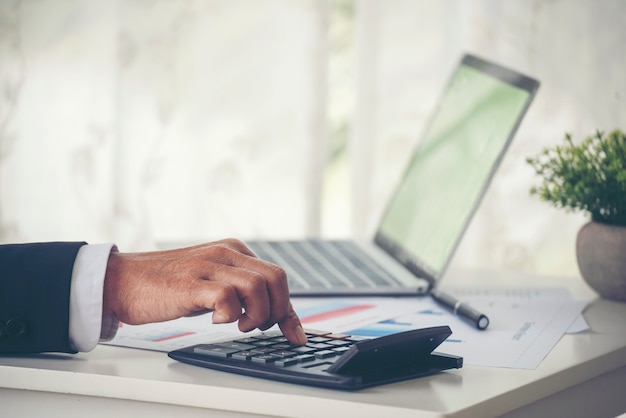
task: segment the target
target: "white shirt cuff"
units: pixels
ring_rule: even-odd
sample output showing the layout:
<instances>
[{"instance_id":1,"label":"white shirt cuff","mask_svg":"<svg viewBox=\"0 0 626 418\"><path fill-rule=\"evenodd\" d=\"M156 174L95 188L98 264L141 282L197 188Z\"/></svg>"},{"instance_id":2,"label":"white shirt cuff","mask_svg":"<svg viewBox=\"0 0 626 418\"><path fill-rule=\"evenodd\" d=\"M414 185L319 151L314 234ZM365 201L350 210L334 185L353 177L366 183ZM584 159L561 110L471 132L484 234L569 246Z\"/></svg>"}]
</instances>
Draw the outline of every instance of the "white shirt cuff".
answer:
<instances>
[{"instance_id":1,"label":"white shirt cuff","mask_svg":"<svg viewBox=\"0 0 626 418\"><path fill-rule=\"evenodd\" d=\"M116 318L103 318L103 297L104 281L110 252L116 247L112 244L97 244L93 245L85 245L80 248L73 266L70 297L69 339L73 349L83 352L92 350L102 337L109 339L114 337L117 326Z\"/></svg>"}]
</instances>

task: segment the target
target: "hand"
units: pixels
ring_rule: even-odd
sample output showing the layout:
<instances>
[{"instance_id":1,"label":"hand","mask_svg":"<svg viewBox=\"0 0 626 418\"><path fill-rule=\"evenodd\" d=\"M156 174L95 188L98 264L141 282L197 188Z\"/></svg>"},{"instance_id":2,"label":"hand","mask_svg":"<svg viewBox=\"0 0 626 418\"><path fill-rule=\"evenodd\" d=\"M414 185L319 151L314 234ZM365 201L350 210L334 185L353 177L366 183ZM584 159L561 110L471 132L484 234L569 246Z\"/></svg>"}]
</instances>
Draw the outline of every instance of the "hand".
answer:
<instances>
[{"instance_id":1,"label":"hand","mask_svg":"<svg viewBox=\"0 0 626 418\"><path fill-rule=\"evenodd\" d=\"M306 338L300 322L290 302L286 274L280 267L258 258L241 242L234 238L201 245L173 250L139 253L122 253L115 251L111 253L106 271L103 302L105 314L113 314L120 321L133 325L164 321L213 311L213 323L226 323L238 321L238 327L243 333L257 328L265 330L277 323L287 339L295 344L306 344Z\"/></svg>"}]
</instances>

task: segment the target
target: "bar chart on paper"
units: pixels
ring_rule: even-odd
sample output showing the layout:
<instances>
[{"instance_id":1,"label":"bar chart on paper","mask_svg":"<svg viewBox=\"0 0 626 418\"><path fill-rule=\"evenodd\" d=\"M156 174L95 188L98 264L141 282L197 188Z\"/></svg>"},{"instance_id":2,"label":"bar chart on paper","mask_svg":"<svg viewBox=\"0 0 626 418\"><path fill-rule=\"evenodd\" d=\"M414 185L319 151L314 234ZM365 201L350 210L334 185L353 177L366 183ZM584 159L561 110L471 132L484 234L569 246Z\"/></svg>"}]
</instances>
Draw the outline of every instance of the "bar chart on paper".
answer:
<instances>
[{"instance_id":1,"label":"bar chart on paper","mask_svg":"<svg viewBox=\"0 0 626 418\"><path fill-rule=\"evenodd\" d=\"M544 289L540 291L513 292L493 290L468 293L460 289L458 294L473 305L489 314L493 324L485 331L480 331L438 305L430 298L293 298L292 303L305 328L356 335L374 338L413 329L447 325L452 329L452 335L438 347L438 351L464 357L464 363L468 365L535 369L586 306L585 302L573 300L567 291ZM234 338L245 335L239 331L236 324L211 324L211 314L160 323L136 326L124 325L120 328L116 338L107 344L161 351L169 351L187 346Z\"/></svg>"},{"instance_id":2,"label":"bar chart on paper","mask_svg":"<svg viewBox=\"0 0 626 418\"><path fill-rule=\"evenodd\" d=\"M362 327L345 331L349 334L375 338L389 335L411 330L423 324L422 327L444 325L448 325L449 313L441 309L427 308L415 312L411 314L411 321L400 318L393 318L376 323L368 324ZM445 341L449 342L453 339L449 338Z\"/></svg>"},{"instance_id":3,"label":"bar chart on paper","mask_svg":"<svg viewBox=\"0 0 626 418\"><path fill-rule=\"evenodd\" d=\"M295 309L304 327L335 332L346 332L350 330L364 327L390 319L400 314L411 313L416 305L401 303L395 298L355 298L344 300L339 300L331 298L300 298L293 300Z\"/></svg>"},{"instance_id":4,"label":"bar chart on paper","mask_svg":"<svg viewBox=\"0 0 626 418\"><path fill-rule=\"evenodd\" d=\"M298 314L303 324L323 321L328 320L333 320L343 316L363 311L374 308L374 306L369 304L351 304L339 302L328 302L330 303L316 305L312 307L298 310Z\"/></svg>"},{"instance_id":5,"label":"bar chart on paper","mask_svg":"<svg viewBox=\"0 0 626 418\"><path fill-rule=\"evenodd\" d=\"M188 336L196 334L195 332L189 331L184 331L176 330L176 331L164 333L149 337L147 340L154 342L162 342Z\"/></svg>"},{"instance_id":6,"label":"bar chart on paper","mask_svg":"<svg viewBox=\"0 0 626 418\"><path fill-rule=\"evenodd\" d=\"M166 352L192 345L233 338L244 334L239 331L236 324L212 324L210 313L199 317L181 318L176 320L153 324L137 325L122 325L114 339L106 344ZM410 313L409 308L399 309L392 298L352 298L348 301L342 301L334 299L306 298L299 298L293 301L294 307L305 328L338 332L344 332L349 329L364 327L368 324L375 324L402 313Z\"/></svg>"},{"instance_id":7,"label":"bar chart on paper","mask_svg":"<svg viewBox=\"0 0 626 418\"><path fill-rule=\"evenodd\" d=\"M446 325L450 326L453 334L438 347L437 351L462 356L466 365L532 369L536 368L559 340L579 317L585 306L586 302L574 300L565 289L504 289L452 289L456 297L462 297L473 306L489 314L492 322L487 330L478 330L450 312L442 309L430 298L425 298L414 304L416 311L377 322L345 330L348 334L371 337L378 337L418 328Z\"/></svg>"},{"instance_id":8,"label":"bar chart on paper","mask_svg":"<svg viewBox=\"0 0 626 418\"><path fill-rule=\"evenodd\" d=\"M121 324L116 336L112 341L105 343L110 345L114 345L158 351L167 351L193 344L197 341L204 341L206 338L205 331L208 326L215 331L213 338L226 338L236 332L236 328L228 326L220 328L212 324L210 316L206 317L182 318L178 320L152 324L140 325L133 325Z\"/></svg>"}]
</instances>

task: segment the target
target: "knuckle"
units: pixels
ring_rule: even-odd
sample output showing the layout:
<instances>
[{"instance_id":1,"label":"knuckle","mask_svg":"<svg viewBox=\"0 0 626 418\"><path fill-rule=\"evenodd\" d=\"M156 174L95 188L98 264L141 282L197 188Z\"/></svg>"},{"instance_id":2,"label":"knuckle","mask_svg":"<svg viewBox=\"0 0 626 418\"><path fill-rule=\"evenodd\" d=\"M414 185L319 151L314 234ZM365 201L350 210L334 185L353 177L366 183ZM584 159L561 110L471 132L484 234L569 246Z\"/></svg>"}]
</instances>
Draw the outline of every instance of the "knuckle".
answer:
<instances>
[{"instance_id":1,"label":"knuckle","mask_svg":"<svg viewBox=\"0 0 626 418\"><path fill-rule=\"evenodd\" d=\"M246 276L244 283L245 288L251 293L256 294L262 291L266 288L266 280L264 276L259 273L255 272L249 272Z\"/></svg>"},{"instance_id":2,"label":"knuckle","mask_svg":"<svg viewBox=\"0 0 626 418\"><path fill-rule=\"evenodd\" d=\"M246 246L241 240L234 238L227 238L220 241L219 242L223 245L228 247L234 250L239 251L246 248Z\"/></svg>"},{"instance_id":3,"label":"knuckle","mask_svg":"<svg viewBox=\"0 0 626 418\"><path fill-rule=\"evenodd\" d=\"M273 264L270 264L271 272L272 270L272 275L271 279L272 281L287 282L287 274L285 270L281 267L277 265Z\"/></svg>"},{"instance_id":4,"label":"knuckle","mask_svg":"<svg viewBox=\"0 0 626 418\"><path fill-rule=\"evenodd\" d=\"M234 238L230 237L232 238L227 238L223 240L224 243L237 247L244 246L244 244L241 240Z\"/></svg>"},{"instance_id":5,"label":"knuckle","mask_svg":"<svg viewBox=\"0 0 626 418\"><path fill-rule=\"evenodd\" d=\"M222 259L230 258L235 250L224 244L217 244L208 248L213 257L214 257L221 260Z\"/></svg>"},{"instance_id":6,"label":"knuckle","mask_svg":"<svg viewBox=\"0 0 626 418\"><path fill-rule=\"evenodd\" d=\"M231 286L224 284L217 284L214 289L213 292L215 300L219 303L220 302L229 301L237 297L236 292Z\"/></svg>"}]
</instances>

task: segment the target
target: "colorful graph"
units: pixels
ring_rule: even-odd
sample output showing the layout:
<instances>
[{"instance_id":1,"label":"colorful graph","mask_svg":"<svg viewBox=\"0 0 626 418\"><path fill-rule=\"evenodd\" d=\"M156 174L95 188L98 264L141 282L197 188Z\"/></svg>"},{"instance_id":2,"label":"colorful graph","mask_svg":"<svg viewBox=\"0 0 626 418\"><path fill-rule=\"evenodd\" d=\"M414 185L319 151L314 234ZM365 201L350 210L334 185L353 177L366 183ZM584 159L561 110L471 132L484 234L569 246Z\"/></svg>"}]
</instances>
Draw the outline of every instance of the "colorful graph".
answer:
<instances>
[{"instance_id":1,"label":"colorful graph","mask_svg":"<svg viewBox=\"0 0 626 418\"><path fill-rule=\"evenodd\" d=\"M353 304L342 302L331 302L300 309L298 311L298 315L303 324L318 322L335 319L360 312L374 308L374 305L366 304Z\"/></svg>"},{"instance_id":2,"label":"colorful graph","mask_svg":"<svg viewBox=\"0 0 626 418\"><path fill-rule=\"evenodd\" d=\"M380 322L363 327L351 330L347 332L348 334L369 337L379 337L393 334L409 330L415 327L409 323L398 322L393 319L389 320Z\"/></svg>"},{"instance_id":3,"label":"colorful graph","mask_svg":"<svg viewBox=\"0 0 626 418\"><path fill-rule=\"evenodd\" d=\"M441 316L445 314L443 311L439 310L430 309L427 309L419 311L418 310L417 314L422 315L430 315Z\"/></svg>"},{"instance_id":4,"label":"colorful graph","mask_svg":"<svg viewBox=\"0 0 626 418\"><path fill-rule=\"evenodd\" d=\"M432 326L427 318L431 318L433 319L443 317L444 313L443 311L435 309L425 309L415 313L414 315L404 317L404 318L386 320L347 331L348 334L369 337L380 337L407 331L425 326Z\"/></svg>"},{"instance_id":5,"label":"colorful graph","mask_svg":"<svg viewBox=\"0 0 626 418\"><path fill-rule=\"evenodd\" d=\"M144 339L146 341L157 342L161 342L178 338L186 336L195 334L195 332L189 331L173 331L165 333L154 336L151 336Z\"/></svg>"}]
</instances>

